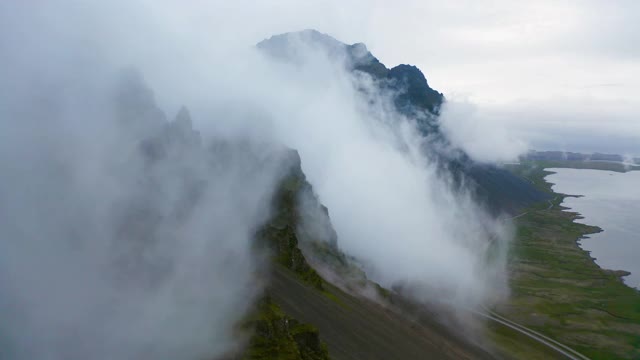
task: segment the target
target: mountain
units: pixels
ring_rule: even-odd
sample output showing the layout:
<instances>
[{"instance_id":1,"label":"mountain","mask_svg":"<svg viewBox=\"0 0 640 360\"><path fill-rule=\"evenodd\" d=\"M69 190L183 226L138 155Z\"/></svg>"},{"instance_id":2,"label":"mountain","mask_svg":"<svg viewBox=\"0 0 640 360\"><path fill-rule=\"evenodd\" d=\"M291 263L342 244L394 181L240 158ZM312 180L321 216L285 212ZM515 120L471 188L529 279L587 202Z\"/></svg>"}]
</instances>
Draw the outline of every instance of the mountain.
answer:
<instances>
[{"instance_id":1,"label":"mountain","mask_svg":"<svg viewBox=\"0 0 640 360\"><path fill-rule=\"evenodd\" d=\"M264 169L275 168L278 174L273 191L268 197L269 215L254 232L253 247L258 254L268 254L268 261L260 268L258 277L264 280L265 289L259 295L255 304L240 325L240 333L251 335L245 347L222 358L227 359L351 360L360 359L423 359L425 354L434 354L440 358L457 359L491 358L486 351L434 320L433 314L415 312L415 316L409 317L402 311L413 311L409 306L401 307L404 300L373 283L351 258L341 252L328 209L322 204L302 170L302 161L297 151L273 144L254 143L250 140L208 139L204 141L193 127L190 112L183 106L173 118L168 118L156 105L153 94L136 71L125 71L115 96L118 120L135 130L130 141L134 144L132 158L140 163L140 180L135 185L136 196L127 203L118 225L126 258L121 261L142 277L128 280L135 284L151 282L160 287L172 271L161 261L151 262L143 256L176 227L183 227L190 217L198 212L207 192L219 185L206 176L221 176L240 162L254 175ZM171 196L171 211L165 213L157 204L158 198ZM167 221L168 228L158 229L159 218ZM377 300L354 294L370 292ZM178 189L170 194L165 193L169 185ZM180 244L179 239L166 239L171 244ZM147 280L147 274L157 274Z\"/></svg>"},{"instance_id":2,"label":"mountain","mask_svg":"<svg viewBox=\"0 0 640 360\"><path fill-rule=\"evenodd\" d=\"M388 90L393 94L396 107L403 113L420 119L421 130L426 133L435 134L439 133L438 125L435 119L444 100L444 95L429 86L425 77L417 67L410 65L400 65L389 69L370 53L365 44L359 43L348 45L341 42L328 35L319 32L315 30L305 30L303 31L276 35L257 44L258 49L278 59L289 62L298 63L304 60L300 47L309 47L316 51L321 51L332 58L343 62L350 71L366 73L376 80L381 89Z\"/></svg>"},{"instance_id":3,"label":"mountain","mask_svg":"<svg viewBox=\"0 0 640 360\"><path fill-rule=\"evenodd\" d=\"M205 191L215 185L201 175L229 171L228 167L240 161L253 171L275 168L278 174L275 189L269 197L270 214L255 231L254 247L269 255L260 277L265 279L265 289L241 326L250 335L246 348L224 357L230 359L289 359L294 360L359 359L423 359L426 354L448 359L476 359L493 358L493 349L483 348L461 333L441 324L435 315L371 281L353 258L341 252L328 209L321 202L303 172L302 161L297 151L272 144L259 144L251 141L211 139L205 144L193 126L189 112L184 106L170 121L154 102L152 93L136 72L125 72L123 83L116 97L120 121L134 129L134 141L138 142L136 149L147 182L140 183L141 203L131 204L132 212L123 215L123 232L138 231L139 247L149 246L155 241L154 224L160 216L152 205L160 192L149 186L169 181L180 184L175 197L176 212L169 215L177 225L195 211ZM275 36L258 46L272 55L295 63L297 54L290 44L291 37L311 42L311 46L319 46L331 56L343 56L344 63L355 73L359 72L375 77L377 86L394 92L394 104L400 112L415 120L421 132L433 140L425 150L435 152L442 171L450 172L454 178L468 177L476 182L478 196L488 203L497 202L504 209L518 206L511 195L523 196L524 201L533 201L529 185L516 182L499 168L472 162L461 150L441 151L448 141L439 129L437 117L444 98L439 92L430 88L425 77L417 67L403 64L388 70L362 44L346 45L313 30L292 35Z\"/></svg>"},{"instance_id":4,"label":"mountain","mask_svg":"<svg viewBox=\"0 0 640 360\"><path fill-rule=\"evenodd\" d=\"M355 74L363 73L371 77L379 90L391 94L397 111L414 121L420 133L428 139L425 150L434 158L444 173L451 175L458 186L470 186L474 189L477 199L495 213L507 212L513 214L533 203L547 199L549 195L537 189L529 182L498 166L473 161L463 150L453 147L445 134L441 131L438 116L446 99L443 94L430 87L424 74L417 66L403 64L388 68L382 63L361 43L345 44L326 34L313 30L305 30L273 36L256 44L258 49L275 58L285 62L298 63L304 61L304 53L300 49L308 48L322 52L330 58L343 62L345 68Z\"/></svg>"}]
</instances>

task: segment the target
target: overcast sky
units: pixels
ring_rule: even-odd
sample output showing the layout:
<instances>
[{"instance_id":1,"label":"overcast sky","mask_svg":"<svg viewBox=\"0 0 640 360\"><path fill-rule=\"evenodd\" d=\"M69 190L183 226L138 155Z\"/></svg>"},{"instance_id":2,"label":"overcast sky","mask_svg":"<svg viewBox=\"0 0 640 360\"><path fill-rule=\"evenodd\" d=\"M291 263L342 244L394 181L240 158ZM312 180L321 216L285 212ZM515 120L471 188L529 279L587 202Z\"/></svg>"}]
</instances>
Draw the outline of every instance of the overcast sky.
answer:
<instances>
[{"instance_id":1,"label":"overcast sky","mask_svg":"<svg viewBox=\"0 0 640 360\"><path fill-rule=\"evenodd\" d=\"M527 148L611 152L640 155L640 20L640 0L543 0L533 1L501 0L351 0L281 0L259 1L248 0L132 1L125 9L110 2L89 4L76 0L59 0L76 14L62 15L70 18L91 11L77 37L81 40L86 31L103 38L103 42L119 46L132 54L131 63L137 64L133 49L137 49L139 58L154 56L179 61L185 54L168 45L171 41L183 43L186 38L205 53L219 52L218 56L229 56L228 45L249 46L273 34L310 28L319 30L347 43L364 42L375 56L389 67L402 63L415 64L423 70L431 86L445 94L450 105L443 119L462 145L482 159L499 159L511 156ZM47 18L47 7L33 5L52 1L32 0L23 3L17 1L3 4L9 6L0 31L20 18L9 14L13 5L21 4L39 16ZM148 41L149 28L155 28L167 42ZM47 33L75 26L70 21L56 21L56 29L45 29ZM95 56L109 57L108 51Z\"/></svg>"},{"instance_id":2,"label":"overcast sky","mask_svg":"<svg viewBox=\"0 0 640 360\"><path fill-rule=\"evenodd\" d=\"M640 23L636 20L640 11L640 2L631 0L611 1L523 1L498 0L494 1L405 1L403 5L384 6L382 1L371 7L364 36L371 49L388 65L411 62L422 68L432 86L442 91L453 101L470 101L475 108L474 113L466 113L466 119L457 119L467 128L480 122L486 122L501 128L514 140L535 148L586 151L605 151L640 154Z\"/></svg>"},{"instance_id":3,"label":"overcast sky","mask_svg":"<svg viewBox=\"0 0 640 360\"><path fill-rule=\"evenodd\" d=\"M605 151L640 155L640 22L636 20L640 12L640 0L548 0L530 1L496 0L475 1L471 0L442 1L416 0L382 1L315 1L301 2L281 0L262 5L252 5L250 10L229 7L226 21L240 21L247 16L263 16L270 19L255 27L257 40L265 32L281 32L305 28L315 28L348 43L364 41L375 56L388 66L404 63L416 64L424 71L431 86L441 91L455 104L464 103L464 119L454 119L454 127L477 129L477 133L467 131L467 137L479 138L492 127L508 137L503 147L519 150L523 147L581 151ZM497 139L490 137L491 144L479 144L480 148L490 148Z\"/></svg>"}]
</instances>

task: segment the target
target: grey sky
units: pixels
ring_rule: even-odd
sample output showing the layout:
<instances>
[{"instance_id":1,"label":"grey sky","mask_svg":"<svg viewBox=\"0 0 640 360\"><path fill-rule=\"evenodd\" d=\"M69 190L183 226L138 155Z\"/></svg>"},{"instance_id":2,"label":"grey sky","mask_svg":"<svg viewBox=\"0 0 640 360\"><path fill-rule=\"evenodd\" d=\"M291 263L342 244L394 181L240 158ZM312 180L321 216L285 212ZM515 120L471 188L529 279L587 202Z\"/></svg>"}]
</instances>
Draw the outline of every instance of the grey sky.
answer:
<instances>
[{"instance_id":1,"label":"grey sky","mask_svg":"<svg viewBox=\"0 0 640 360\"><path fill-rule=\"evenodd\" d=\"M315 28L347 43L364 42L377 57L388 66L406 63L416 64L424 71L431 86L445 93L452 107L462 107L463 118L446 116L447 125L455 132L462 128L462 140L474 139L471 153L481 149L477 157L490 160L511 157L525 148L612 152L640 155L640 83L640 23L635 19L640 12L640 2L631 0L551 0L529 1L496 0L478 1L467 0L439 1L428 0L314 1L281 0L267 1L141 1L128 3L125 10L119 3L94 4L90 7L80 1L69 0L61 17L80 19L87 14L85 28L74 40L83 41L86 30L103 43L93 54L104 59L114 58L140 65L151 76L155 64L139 64L150 57L179 62L194 49L206 54L202 59L234 55L233 49L251 45L273 34L310 28ZM12 7L26 8L35 16L51 20L51 7L16 2L3 4L5 14L13 14ZM50 35L56 31L68 33L72 25L59 20L57 29L40 29ZM13 27L20 16L8 15L1 27ZM156 34L163 42L149 41L148 32ZM162 77L179 76L157 68ZM87 40L87 48L97 45ZM116 47L127 51L114 52Z\"/></svg>"},{"instance_id":2,"label":"grey sky","mask_svg":"<svg viewBox=\"0 0 640 360\"><path fill-rule=\"evenodd\" d=\"M431 85L443 92L454 103L472 103L475 110L455 122L454 128L466 129L469 136L479 140L489 138L491 142L481 147L493 147L498 139L485 135L494 128L508 137L498 149L504 154L511 155L525 147L586 151L604 151L640 154L640 47L640 23L635 19L640 12L640 2L634 1L470 1L408 1L392 2L377 1L366 7L366 16L361 14L362 27L352 30L344 36L351 41L354 33L386 64L415 63L425 72ZM502 158L496 154L482 153L481 158ZM479 130L474 134L468 131L470 124Z\"/></svg>"},{"instance_id":3,"label":"grey sky","mask_svg":"<svg viewBox=\"0 0 640 360\"><path fill-rule=\"evenodd\" d=\"M557 0L523 1L501 0L475 1L470 0L436 1L429 0L369 1L306 1L282 0L263 2L241 0L232 3L193 1L189 3L179 2L161 9L176 19L176 25L200 29L202 34L211 33L239 44L254 43L272 34L314 27L347 43L364 42L387 67L403 63L417 64L425 73L431 86L445 93L453 106L474 110L461 119L454 119L448 124L455 130L462 127L466 137L481 142L486 138L490 142L478 144L480 148L499 149L477 153L480 159L501 159L515 155L524 148L619 152L640 155L640 141L640 46L640 23L635 19L640 12L640 2L629 0L600 1L594 0ZM502 138L485 136L487 132L503 134ZM242 26L242 31L227 31ZM469 132L470 127L477 129L477 133Z\"/></svg>"}]
</instances>

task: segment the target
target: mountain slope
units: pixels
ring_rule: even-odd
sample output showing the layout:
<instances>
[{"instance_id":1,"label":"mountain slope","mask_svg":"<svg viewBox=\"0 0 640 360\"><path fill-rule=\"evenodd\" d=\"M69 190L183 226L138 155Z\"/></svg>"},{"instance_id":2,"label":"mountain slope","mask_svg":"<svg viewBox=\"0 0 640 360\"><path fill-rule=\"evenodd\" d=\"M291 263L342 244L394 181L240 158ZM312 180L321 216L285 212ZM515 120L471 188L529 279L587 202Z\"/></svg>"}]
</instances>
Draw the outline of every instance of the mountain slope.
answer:
<instances>
[{"instance_id":1,"label":"mountain slope","mask_svg":"<svg viewBox=\"0 0 640 360\"><path fill-rule=\"evenodd\" d=\"M291 272L281 267L275 267L271 281L270 294L286 313L298 319L312 324L319 329L320 337L327 345L331 359L338 360L381 359L420 359L431 358L454 359L484 359L491 358L489 354L461 340L462 336L453 334L443 326L433 322L429 324L410 321L397 313L369 300L352 296L329 284L325 285L326 289L324 293L303 282Z\"/></svg>"},{"instance_id":2,"label":"mountain slope","mask_svg":"<svg viewBox=\"0 0 640 360\"><path fill-rule=\"evenodd\" d=\"M270 320L254 323L256 333L250 342L247 352L249 359L265 359L265 353L284 359L307 359L296 354L293 332L286 329L283 319L288 318L296 324L300 321L318 329L319 339L316 339L315 330L306 332L310 342L297 346L303 350L308 347L313 354L322 346L318 342L326 343L330 359L423 359L427 356L448 359L484 359L493 357L475 345L467 342L461 334L456 334L428 315L420 317L421 321L411 320L391 304L387 308L360 295L350 295L319 275L314 266L322 267L344 286L354 290L354 294L364 292L367 287L384 291L368 280L341 252L326 208L322 206L302 171L300 157L291 149L288 153L289 166L272 200L272 217L258 232L257 243L270 249L272 263L265 298L284 313L274 319L272 307L261 305L261 318ZM309 226L320 226L326 229L313 231ZM265 332L264 327L275 330ZM320 211L309 212L314 208Z\"/></svg>"}]
</instances>

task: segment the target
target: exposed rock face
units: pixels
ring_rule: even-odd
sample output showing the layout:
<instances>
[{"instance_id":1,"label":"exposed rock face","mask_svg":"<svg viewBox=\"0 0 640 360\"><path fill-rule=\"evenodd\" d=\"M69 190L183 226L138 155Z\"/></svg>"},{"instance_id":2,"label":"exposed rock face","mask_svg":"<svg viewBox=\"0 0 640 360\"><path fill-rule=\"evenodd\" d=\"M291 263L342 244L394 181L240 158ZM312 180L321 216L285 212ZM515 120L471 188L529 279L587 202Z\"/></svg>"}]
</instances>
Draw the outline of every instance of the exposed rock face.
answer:
<instances>
[{"instance_id":1,"label":"exposed rock face","mask_svg":"<svg viewBox=\"0 0 640 360\"><path fill-rule=\"evenodd\" d=\"M416 66L403 64L390 69L387 78L395 80L395 89L402 89L396 99L396 105L400 110L413 107L418 107L426 110L433 114L438 114L440 107L444 101L444 96L440 93L429 86L424 75Z\"/></svg>"},{"instance_id":2,"label":"exposed rock face","mask_svg":"<svg viewBox=\"0 0 640 360\"><path fill-rule=\"evenodd\" d=\"M297 231L302 243L319 242L326 243L328 246L336 248L338 244L337 234L331 222L328 208L319 202L318 196L314 192L310 184L305 185L298 192L298 203L299 221Z\"/></svg>"}]
</instances>

